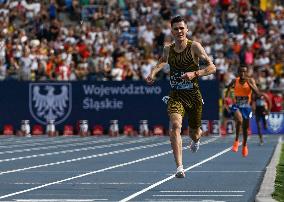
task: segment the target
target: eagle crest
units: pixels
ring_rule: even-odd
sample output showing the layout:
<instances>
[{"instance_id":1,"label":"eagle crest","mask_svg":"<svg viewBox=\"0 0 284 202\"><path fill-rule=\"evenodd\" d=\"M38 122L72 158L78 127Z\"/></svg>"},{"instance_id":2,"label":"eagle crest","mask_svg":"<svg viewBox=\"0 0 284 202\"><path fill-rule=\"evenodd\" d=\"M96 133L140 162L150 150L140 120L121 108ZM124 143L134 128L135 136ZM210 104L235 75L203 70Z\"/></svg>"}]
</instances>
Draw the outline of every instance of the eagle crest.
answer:
<instances>
[{"instance_id":1,"label":"eagle crest","mask_svg":"<svg viewBox=\"0 0 284 202\"><path fill-rule=\"evenodd\" d=\"M280 113L272 113L269 115L268 124L269 128L272 132L276 133L280 131L282 129L283 125L283 121L284 115Z\"/></svg>"},{"instance_id":2,"label":"eagle crest","mask_svg":"<svg viewBox=\"0 0 284 202\"><path fill-rule=\"evenodd\" d=\"M55 120L55 123L61 122L64 120L58 120L61 119L66 115L66 111L70 108L69 105L70 105L69 100L70 93L68 87L68 85L61 85L61 87L57 90L58 92L60 88L60 92L56 94L56 86L50 85L45 85L42 90L41 85L34 85L30 90L32 95L30 97L30 104L32 104L32 115L33 113L35 119L40 122L44 124L47 124L48 120ZM45 91L46 93L43 92Z\"/></svg>"}]
</instances>

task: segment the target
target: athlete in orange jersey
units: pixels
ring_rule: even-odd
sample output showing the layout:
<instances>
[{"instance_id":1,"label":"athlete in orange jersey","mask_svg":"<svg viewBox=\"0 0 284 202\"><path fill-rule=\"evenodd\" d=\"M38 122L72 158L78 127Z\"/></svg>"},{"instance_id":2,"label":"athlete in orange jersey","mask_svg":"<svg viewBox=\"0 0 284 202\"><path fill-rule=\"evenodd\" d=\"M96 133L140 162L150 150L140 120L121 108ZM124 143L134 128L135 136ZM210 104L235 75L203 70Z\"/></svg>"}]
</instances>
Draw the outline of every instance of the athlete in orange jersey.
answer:
<instances>
[{"instance_id":1,"label":"athlete in orange jersey","mask_svg":"<svg viewBox=\"0 0 284 202\"><path fill-rule=\"evenodd\" d=\"M258 95L260 94L255 82L254 78L249 78L247 74L249 68L245 67L240 67L238 72L239 74L237 78L233 80L232 81L228 86L226 93L226 98L231 88L235 89L234 90L234 103L230 108L231 113L233 113L236 125L236 136L232 149L233 153L238 151L239 141L239 135L241 127L242 127L243 135L243 143L242 154L245 158L248 154L247 140L248 134L249 120L252 116L251 99L252 91L253 91Z\"/></svg>"}]
</instances>

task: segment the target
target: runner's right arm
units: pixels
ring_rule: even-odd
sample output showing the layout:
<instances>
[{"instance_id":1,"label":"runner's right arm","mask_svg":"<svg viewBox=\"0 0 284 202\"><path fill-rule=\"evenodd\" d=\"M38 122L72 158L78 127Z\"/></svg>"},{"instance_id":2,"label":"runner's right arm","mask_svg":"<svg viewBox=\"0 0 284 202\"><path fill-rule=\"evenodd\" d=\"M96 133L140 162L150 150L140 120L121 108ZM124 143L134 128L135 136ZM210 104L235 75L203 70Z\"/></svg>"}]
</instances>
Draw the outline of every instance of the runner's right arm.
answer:
<instances>
[{"instance_id":1,"label":"runner's right arm","mask_svg":"<svg viewBox=\"0 0 284 202\"><path fill-rule=\"evenodd\" d=\"M169 49L170 47L169 46L165 46L163 50L163 54L158 61L158 62L151 70L150 74L147 76L146 81L148 84L152 84L154 82L156 74L162 69L163 69L165 65L166 65L168 61Z\"/></svg>"},{"instance_id":2,"label":"runner's right arm","mask_svg":"<svg viewBox=\"0 0 284 202\"><path fill-rule=\"evenodd\" d=\"M228 97L229 91L230 93L231 88L234 88L235 80L234 78L227 87L227 89L225 93L225 97Z\"/></svg>"}]
</instances>

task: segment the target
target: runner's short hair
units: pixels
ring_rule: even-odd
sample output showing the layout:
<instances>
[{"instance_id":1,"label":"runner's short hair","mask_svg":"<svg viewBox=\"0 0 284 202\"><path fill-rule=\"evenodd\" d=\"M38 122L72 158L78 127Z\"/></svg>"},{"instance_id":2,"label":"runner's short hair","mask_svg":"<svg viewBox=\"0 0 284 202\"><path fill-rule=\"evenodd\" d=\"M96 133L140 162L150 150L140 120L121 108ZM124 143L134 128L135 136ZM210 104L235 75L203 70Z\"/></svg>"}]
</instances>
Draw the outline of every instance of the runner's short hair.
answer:
<instances>
[{"instance_id":1,"label":"runner's short hair","mask_svg":"<svg viewBox=\"0 0 284 202\"><path fill-rule=\"evenodd\" d=\"M247 71L248 69L248 67L246 66L241 66L238 68L238 72L242 71L241 70L241 69L246 68Z\"/></svg>"},{"instance_id":2,"label":"runner's short hair","mask_svg":"<svg viewBox=\"0 0 284 202\"><path fill-rule=\"evenodd\" d=\"M184 18L183 17L178 15L178 16L173 17L171 20L171 25L172 27L174 23L176 23L184 21L185 22Z\"/></svg>"}]
</instances>

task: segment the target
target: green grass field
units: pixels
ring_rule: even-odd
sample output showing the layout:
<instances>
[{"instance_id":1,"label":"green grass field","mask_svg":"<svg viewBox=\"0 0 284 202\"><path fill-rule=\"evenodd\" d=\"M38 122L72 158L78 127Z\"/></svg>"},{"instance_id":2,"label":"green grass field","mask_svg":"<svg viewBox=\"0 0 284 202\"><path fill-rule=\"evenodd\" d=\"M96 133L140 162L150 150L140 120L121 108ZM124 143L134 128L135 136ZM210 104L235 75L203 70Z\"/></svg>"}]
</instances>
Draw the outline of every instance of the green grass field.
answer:
<instances>
[{"instance_id":1,"label":"green grass field","mask_svg":"<svg viewBox=\"0 0 284 202\"><path fill-rule=\"evenodd\" d=\"M280 160L278 165L277 166L277 172L275 182L275 190L273 194L272 193L272 197L276 200L280 202L284 202L284 142L282 145Z\"/></svg>"}]
</instances>

